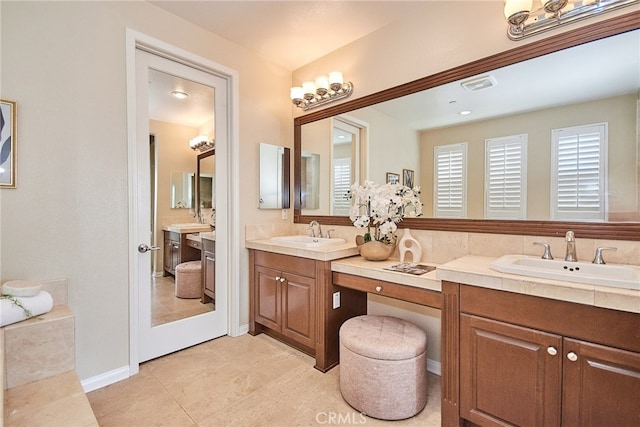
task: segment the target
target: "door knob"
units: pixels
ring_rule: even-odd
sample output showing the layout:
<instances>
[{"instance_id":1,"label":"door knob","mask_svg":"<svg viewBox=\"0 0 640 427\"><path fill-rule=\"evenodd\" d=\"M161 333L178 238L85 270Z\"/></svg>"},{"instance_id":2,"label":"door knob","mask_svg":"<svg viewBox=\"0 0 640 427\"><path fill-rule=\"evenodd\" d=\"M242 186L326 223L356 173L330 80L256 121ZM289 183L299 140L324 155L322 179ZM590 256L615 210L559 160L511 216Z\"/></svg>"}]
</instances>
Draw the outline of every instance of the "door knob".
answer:
<instances>
[{"instance_id":1,"label":"door knob","mask_svg":"<svg viewBox=\"0 0 640 427\"><path fill-rule=\"evenodd\" d=\"M159 247L155 246L151 246L151 247L145 244L140 244L138 247L138 252L143 253L145 253L149 251L156 251L160 249Z\"/></svg>"},{"instance_id":2,"label":"door knob","mask_svg":"<svg viewBox=\"0 0 640 427\"><path fill-rule=\"evenodd\" d=\"M555 347L551 346L547 348L547 350L548 354L554 356L557 354L557 349Z\"/></svg>"},{"instance_id":3,"label":"door knob","mask_svg":"<svg viewBox=\"0 0 640 427\"><path fill-rule=\"evenodd\" d=\"M567 358L571 361L577 361L578 357L576 353L572 352L570 352L567 354Z\"/></svg>"}]
</instances>

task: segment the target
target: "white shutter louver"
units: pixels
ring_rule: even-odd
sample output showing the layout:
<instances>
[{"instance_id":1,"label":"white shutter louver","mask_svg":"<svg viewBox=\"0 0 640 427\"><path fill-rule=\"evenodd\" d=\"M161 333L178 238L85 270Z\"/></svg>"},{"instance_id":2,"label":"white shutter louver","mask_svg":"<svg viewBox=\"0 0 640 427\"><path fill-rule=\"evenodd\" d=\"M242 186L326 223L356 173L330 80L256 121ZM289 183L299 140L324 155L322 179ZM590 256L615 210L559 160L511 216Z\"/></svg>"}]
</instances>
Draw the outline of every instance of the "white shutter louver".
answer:
<instances>
[{"instance_id":1,"label":"white shutter louver","mask_svg":"<svg viewBox=\"0 0 640 427\"><path fill-rule=\"evenodd\" d=\"M552 135L552 162L553 166L551 212L552 219L582 219L605 220L606 169L607 125L603 124L580 126L553 130Z\"/></svg>"},{"instance_id":2,"label":"white shutter louver","mask_svg":"<svg viewBox=\"0 0 640 427\"><path fill-rule=\"evenodd\" d=\"M527 171L526 173L527 134L485 140L485 218L495 218L526 219L526 211Z\"/></svg>"},{"instance_id":3,"label":"white shutter louver","mask_svg":"<svg viewBox=\"0 0 640 427\"><path fill-rule=\"evenodd\" d=\"M349 215L351 205L351 201L348 197L351 184L351 158L342 158L340 159L334 159L334 166L333 211L333 215Z\"/></svg>"},{"instance_id":4,"label":"white shutter louver","mask_svg":"<svg viewBox=\"0 0 640 427\"><path fill-rule=\"evenodd\" d=\"M466 174L467 152L467 143L462 143L435 147L434 158L435 163L434 168L435 172L434 183L434 217L444 217L461 218L466 217Z\"/></svg>"}]
</instances>

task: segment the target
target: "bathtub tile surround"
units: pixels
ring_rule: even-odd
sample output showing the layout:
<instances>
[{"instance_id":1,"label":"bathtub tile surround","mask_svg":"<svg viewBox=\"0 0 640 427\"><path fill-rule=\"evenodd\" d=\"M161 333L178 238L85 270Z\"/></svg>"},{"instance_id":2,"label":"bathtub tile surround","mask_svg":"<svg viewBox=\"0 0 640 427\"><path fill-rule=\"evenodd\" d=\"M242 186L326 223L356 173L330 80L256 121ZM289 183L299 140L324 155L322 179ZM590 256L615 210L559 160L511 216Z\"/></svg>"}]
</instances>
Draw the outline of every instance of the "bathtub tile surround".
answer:
<instances>
[{"instance_id":1,"label":"bathtub tile surround","mask_svg":"<svg viewBox=\"0 0 640 427\"><path fill-rule=\"evenodd\" d=\"M4 327L5 339L4 351L5 355L5 384L7 388L11 388L69 371L75 369L74 316L66 304L67 290L67 279L60 279L41 282L43 290L49 292L53 298L53 308L50 312L31 319L9 325ZM35 347L38 351L34 352Z\"/></svg>"}]
</instances>

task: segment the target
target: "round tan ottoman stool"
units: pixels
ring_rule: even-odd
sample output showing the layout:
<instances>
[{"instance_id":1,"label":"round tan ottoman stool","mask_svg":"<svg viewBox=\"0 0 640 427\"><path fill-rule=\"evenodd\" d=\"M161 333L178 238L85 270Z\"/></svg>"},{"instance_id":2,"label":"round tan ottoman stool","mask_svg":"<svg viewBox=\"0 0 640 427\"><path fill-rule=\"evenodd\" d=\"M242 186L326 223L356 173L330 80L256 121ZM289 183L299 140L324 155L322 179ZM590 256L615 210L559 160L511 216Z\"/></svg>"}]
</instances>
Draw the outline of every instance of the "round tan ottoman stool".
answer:
<instances>
[{"instance_id":1,"label":"round tan ottoman stool","mask_svg":"<svg viewBox=\"0 0 640 427\"><path fill-rule=\"evenodd\" d=\"M353 408L370 417L388 420L398 420L412 417L420 412L427 404L426 349L426 333L412 323L395 317L365 315L349 319L340 327L340 389L343 397Z\"/></svg>"},{"instance_id":2,"label":"round tan ottoman stool","mask_svg":"<svg viewBox=\"0 0 640 427\"><path fill-rule=\"evenodd\" d=\"M175 283L175 296L181 298L199 298L202 296L201 265L201 261L190 261L179 264L176 268Z\"/></svg>"}]
</instances>

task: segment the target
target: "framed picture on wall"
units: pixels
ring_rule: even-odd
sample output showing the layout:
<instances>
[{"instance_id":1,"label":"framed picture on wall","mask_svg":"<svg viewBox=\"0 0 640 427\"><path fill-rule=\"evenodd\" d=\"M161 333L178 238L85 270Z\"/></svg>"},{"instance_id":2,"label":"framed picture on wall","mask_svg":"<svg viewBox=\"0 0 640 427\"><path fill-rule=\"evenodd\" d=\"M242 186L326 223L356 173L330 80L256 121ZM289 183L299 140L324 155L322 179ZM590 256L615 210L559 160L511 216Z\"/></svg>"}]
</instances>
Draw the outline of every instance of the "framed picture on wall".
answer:
<instances>
[{"instance_id":1,"label":"framed picture on wall","mask_svg":"<svg viewBox=\"0 0 640 427\"><path fill-rule=\"evenodd\" d=\"M395 173L387 172L386 175L386 182L389 184L398 184L399 182L400 177L399 174Z\"/></svg>"},{"instance_id":2,"label":"framed picture on wall","mask_svg":"<svg viewBox=\"0 0 640 427\"><path fill-rule=\"evenodd\" d=\"M415 184L414 177L414 171L412 170L407 169L403 169L403 185L409 187L409 188L413 188Z\"/></svg>"},{"instance_id":3,"label":"framed picture on wall","mask_svg":"<svg viewBox=\"0 0 640 427\"><path fill-rule=\"evenodd\" d=\"M17 142L16 138L17 132L17 102L0 99L0 188L16 188L16 146Z\"/></svg>"}]
</instances>

